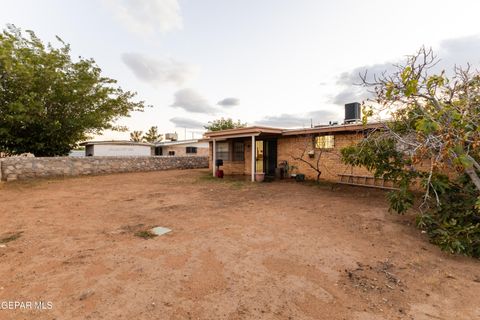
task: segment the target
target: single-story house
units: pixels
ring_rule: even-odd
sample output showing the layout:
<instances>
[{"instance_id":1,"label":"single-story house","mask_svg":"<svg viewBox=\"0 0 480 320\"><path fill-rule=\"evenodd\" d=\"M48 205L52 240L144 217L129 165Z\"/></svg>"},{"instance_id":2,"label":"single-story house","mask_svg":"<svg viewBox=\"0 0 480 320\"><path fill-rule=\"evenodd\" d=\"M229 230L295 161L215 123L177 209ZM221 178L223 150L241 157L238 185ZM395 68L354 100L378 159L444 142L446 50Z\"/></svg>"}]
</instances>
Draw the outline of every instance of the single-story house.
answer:
<instances>
[{"instance_id":1,"label":"single-story house","mask_svg":"<svg viewBox=\"0 0 480 320\"><path fill-rule=\"evenodd\" d=\"M151 156L154 144L149 143L118 140L116 141L88 141L79 144L85 147L85 156Z\"/></svg>"},{"instance_id":2,"label":"single-story house","mask_svg":"<svg viewBox=\"0 0 480 320\"><path fill-rule=\"evenodd\" d=\"M257 126L217 131L206 132L203 139L209 143L209 166L215 176L217 159L223 160L222 169L225 175L250 175L252 181L256 181L256 173L263 173L267 177L277 177L283 173L303 174L308 179L316 179L318 173L310 165L315 167L320 156L318 168L321 172L321 178L333 181L340 181L344 178L353 185L357 181L371 179L372 174L362 167L354 167L346 165L341 162L340 150L345 147L356 143L363 139L368 131L380 127L379 123L371 123L364 126L359 120L359 111L354 115L354 119L349 118L351 111L347 109L351 104L346 106L346 113L345 123L340 125L336 124L318 126L310 128L288 129ZM392 187L392 185L385 185L385 181L379 181L375 180L368 183L385 187ZM356 104L355 108L360 108L360 104Z\"/></svg>"},{"instance_id":3,"label":"single-story house","mask_svg":"<svg viewBox=\"0 0 480 320\"><path fill-rule=\"evenodd\" d=\"M208 142L202 141L197 140L199 139L189 139L191 140L169 141L159 142L155 144L155 150L154 154L158 156L207 156L209 147Z\"/></svg>"}]
</instances>

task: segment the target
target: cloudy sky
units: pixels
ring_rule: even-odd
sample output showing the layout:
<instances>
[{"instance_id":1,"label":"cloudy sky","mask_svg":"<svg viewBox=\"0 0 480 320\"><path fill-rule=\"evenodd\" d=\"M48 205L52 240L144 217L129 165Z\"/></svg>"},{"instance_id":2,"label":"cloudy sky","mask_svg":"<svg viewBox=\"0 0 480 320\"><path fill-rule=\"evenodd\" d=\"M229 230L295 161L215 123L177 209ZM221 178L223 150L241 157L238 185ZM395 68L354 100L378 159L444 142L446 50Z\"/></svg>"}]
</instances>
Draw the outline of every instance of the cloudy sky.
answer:
<instances>
[{"instance_id":1,"label":"cloudy sky","mask_svg":"<svg viewBox=\"0 0 480 320\"><path fill-rule=\"evenodd\" d=\"M137 97L153 107L119 122L133 130L144 130L156 124L162 132L177 131L182 139L186 128L187 138L198 137L204 123L220 117L229 117L253 124L287 127L310 126L310 118L316 124L343 119L343 104L364 98L363 93L356 85L358 72L367 69L375 73L389 68L390 63L400 61L423 45L433 47L446 69L468 61L476 65L480 64L480 24L478 20L480 1L410 1L338 0L334 1L312 0L97 0L72 1L50 0L16 0L2 2L0 24L12 23L21 28L34 30L44 41L53 41L56 34L72 45L73 56L93 57L106 75L117 80L124 89L139 92ZM128 133L105 132L101 139L128 139Z\"/></svg>"}]
</instances>

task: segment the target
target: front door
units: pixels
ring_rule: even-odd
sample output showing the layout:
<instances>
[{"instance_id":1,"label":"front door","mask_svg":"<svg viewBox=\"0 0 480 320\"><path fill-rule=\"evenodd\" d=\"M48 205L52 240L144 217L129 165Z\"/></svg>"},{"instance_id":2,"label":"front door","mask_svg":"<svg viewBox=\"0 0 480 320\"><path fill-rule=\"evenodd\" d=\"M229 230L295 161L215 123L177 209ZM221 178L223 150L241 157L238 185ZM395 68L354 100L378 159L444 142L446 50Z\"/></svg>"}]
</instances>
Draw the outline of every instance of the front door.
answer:
<instances>
[{"instance_id":1,"label":"front door","mask_svg":"<svg viewBox=\"0 0 480 320\"><path fill-rule=\"evenodd\" d=\"M264 140L264 169L265 175L274 177L277 165L277 140L275 139L267 139L269 140Z\"/></svg>"},{"instance_id":2,"label":"front door","mask_svg":"<svg viewBox=\"0 0 480 320\"><path fill-rule=\"evenodd\" d=\"M256 140L256 172L263 172L266 176L270 176L275 177L275 170L277 166L277 139L267 139L265 140Z\"/></svg>"},{"instance_id":3,"label":"front door","mask_svg":"<svg viewBox=\"0 0 480 320\"><path fill-rule=\"evenodd\" d=\"M264 160L265 171L265 175L274 177L275 175L275 170L277 167L277 139L272 139L270 140L265 140L265 144L264 149L265 153Z\"/></svg>"}]
</instances>

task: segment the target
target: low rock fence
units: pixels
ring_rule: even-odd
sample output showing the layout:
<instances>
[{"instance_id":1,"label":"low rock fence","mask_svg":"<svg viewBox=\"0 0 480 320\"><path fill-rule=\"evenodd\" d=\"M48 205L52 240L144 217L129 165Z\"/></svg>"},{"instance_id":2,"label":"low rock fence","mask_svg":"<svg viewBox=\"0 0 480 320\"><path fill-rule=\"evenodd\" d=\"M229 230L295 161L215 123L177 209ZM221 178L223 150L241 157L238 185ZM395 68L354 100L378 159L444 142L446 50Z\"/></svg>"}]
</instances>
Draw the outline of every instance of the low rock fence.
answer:
<instances>
[{"instance_id":1,"label":"low rock fence","mask_svg":"<svg viewBox=\"0 0 480 320\"><path fill-rule=\"evenodd\" d=\"M19 179L30 179L43 177L91 175L129 172L154 171L176 169L208 168L208 157L186 156L153 156L149 157L126 156L122 157L37 157L13 157L0 159L0 181L10 181Z\"/></svg>"}]
</instances>

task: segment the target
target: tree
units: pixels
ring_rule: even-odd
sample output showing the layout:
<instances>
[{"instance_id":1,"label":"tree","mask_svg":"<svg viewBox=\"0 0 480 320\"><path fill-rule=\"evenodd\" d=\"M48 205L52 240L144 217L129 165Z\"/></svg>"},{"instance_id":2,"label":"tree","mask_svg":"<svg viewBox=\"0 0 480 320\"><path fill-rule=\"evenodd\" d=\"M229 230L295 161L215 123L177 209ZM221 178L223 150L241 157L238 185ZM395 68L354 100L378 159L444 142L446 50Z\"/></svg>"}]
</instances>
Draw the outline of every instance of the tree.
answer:
<instances>
[{"instance_id":1,"label":"tree","mask_svg":"<svg viewBox=\"0 0 480 320\"><path fill-rule=\"evenodd\" d=\"M57 37L58 48L49 43L45 46L32 30L25 33L13 25L9 25L0 35L0 151L10 154L32 153L38 156L48 156L65 155L81 141L87 139L90 134L97 134L106 129L125 130L125 128L113 125L121 117L128 116L131 111L141 111L144 107L143 102L132 102L135 93L124 91L116 85L116 80L104 77L93 59L80 58L75 63L70 56L70 46Z\"/></svg>"},{"instance_id":2,"label":"tree","mask_svg":"<svg viewBox=\"0 0 480 320\"><path fill-rule=\"evenodd\" d=\"M150 143L153 143L161 141L163 139L163 135L158 133L158 129L156 126L152 126L146 133L143 137L143 141L144 140Z\"/></svg>"},{"instance_id":3,"label":"tree","mask_svg":"<svg viewBox=\"0 0 480 320\"><path fill-rule=\"evenodd\" d=\"M364 122L374 116L389 114L390 118L383 122L382 129L371 132L360 144L342 150L343 161L349 164L365 166L377 175L396 181L399 190L389 194L391 208L400 213L405 212L414 205L415 194L411 186L418 182L418 186L423 192L418 220L418 225L428 232L432 242L439 244L443 249L480 257L480 181L479 177L480 167L480 74L471 70L470 65L465 68L455 67L450 78L445 71L434 74L433 69L438 61L431 50L421 49L418 53L408 58L406 64L397 66L395 73L375 76L372 82L367 80L367 73L361 76L365 86L374 88L377 98L364 104Z\"/></svg>"},{"instance_id":4,"label":"tree","mask_svg":"<svg viewBox=\"0 0 480 320\"><path fill-rule=\"evenodd\" d=\"M134 131L130 133L130 140L134 142L142 142L143 140L143 131Z\"/></svg>"},{"instance_id":5,"label":"tree","mask_svg":"<svg viewBox=\"0 0 480 320\"><path fill-rule=\"evenodd\" d=\"M209 121L207 126L203 127L209 131L217 131L229 129L243 128L247 126L247 123L243 123L239 120L238 119L236 123L230 118L225 119L222 117L223 118L212 121Z\"/></svg>"}]
</instances>

